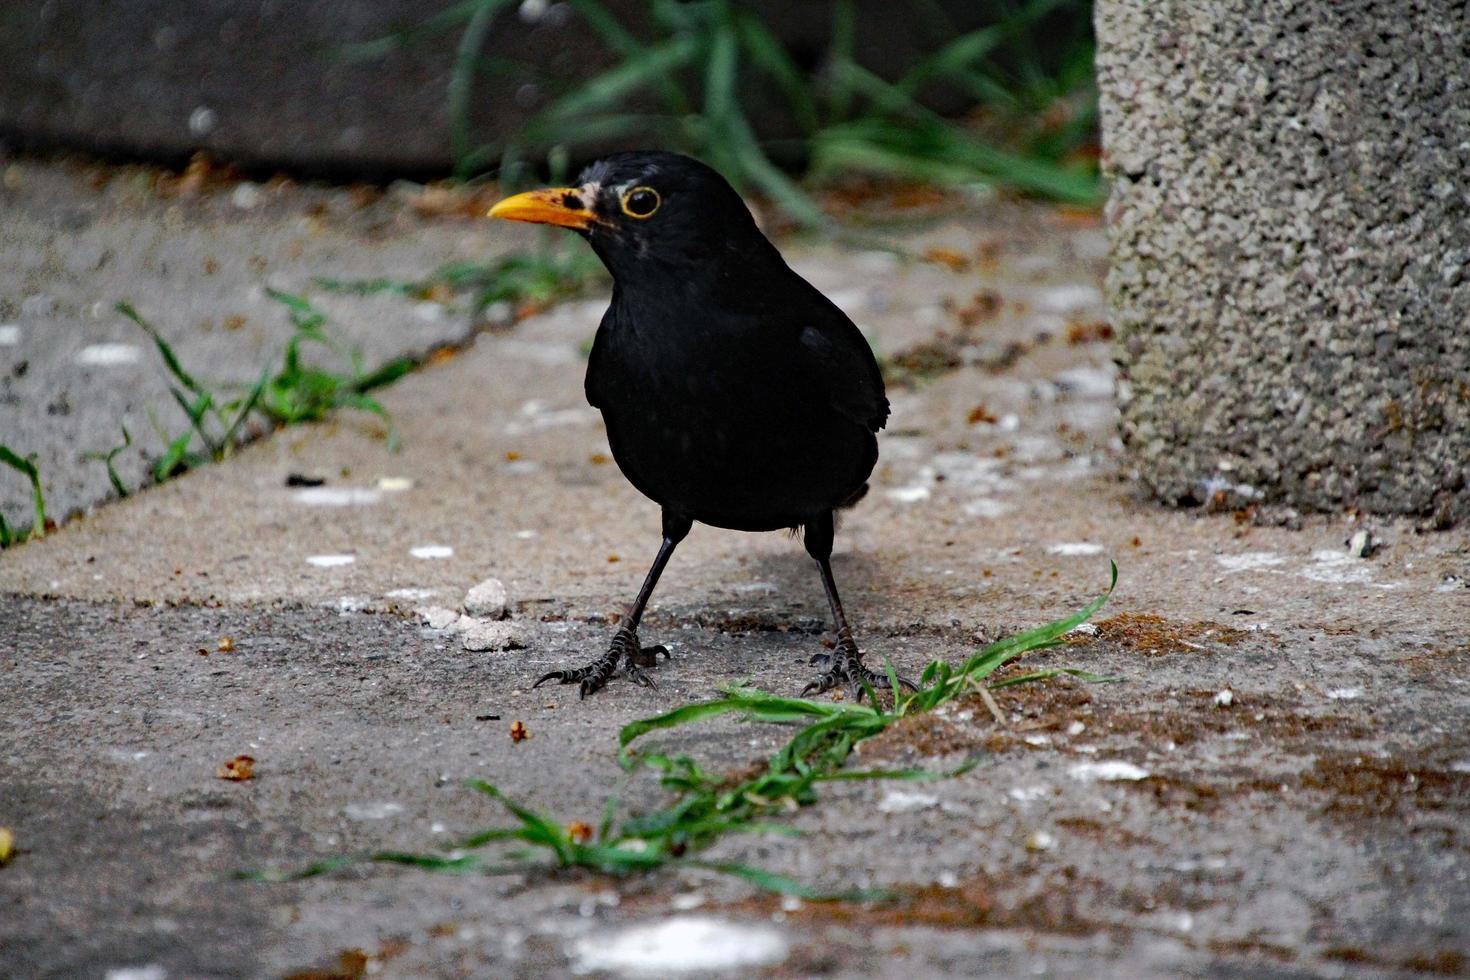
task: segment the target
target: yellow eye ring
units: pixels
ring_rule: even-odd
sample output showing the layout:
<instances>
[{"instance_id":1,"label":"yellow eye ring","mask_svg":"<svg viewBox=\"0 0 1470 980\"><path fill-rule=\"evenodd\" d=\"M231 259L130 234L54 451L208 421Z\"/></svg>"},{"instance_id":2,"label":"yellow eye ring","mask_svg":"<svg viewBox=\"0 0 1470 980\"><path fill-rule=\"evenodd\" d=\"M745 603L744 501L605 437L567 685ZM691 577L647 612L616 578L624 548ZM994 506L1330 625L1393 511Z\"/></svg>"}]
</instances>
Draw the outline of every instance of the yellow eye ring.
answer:
<instances>
[{"instance_id":1,"label":"yellow eye ring","mask_svg":"<svg viewBox=\"0 0 1470 980\"><path fill-rule=\"evenodd\" d=\"M645 186L640 186L631 189L623 194L620 202L623 213L635 219L645 219L651 217L661 207L661 197L656 190Z\"/></svg>"}]
</instances>

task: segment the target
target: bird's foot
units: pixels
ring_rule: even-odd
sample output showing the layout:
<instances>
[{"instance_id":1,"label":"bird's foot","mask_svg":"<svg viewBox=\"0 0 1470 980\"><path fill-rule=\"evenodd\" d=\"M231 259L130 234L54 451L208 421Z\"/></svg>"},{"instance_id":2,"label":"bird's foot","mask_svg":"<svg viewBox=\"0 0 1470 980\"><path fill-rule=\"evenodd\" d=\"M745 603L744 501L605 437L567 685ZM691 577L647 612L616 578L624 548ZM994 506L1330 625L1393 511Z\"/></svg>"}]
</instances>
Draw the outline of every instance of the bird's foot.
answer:
<instances>
[{"instance_id":1,"label":"bird's foot","mask_svg":"<svg viewBox=\"0 0 1470 980\"><path fill-rule=\"evenodd\" d=\"M555 680L563 684L579 683L579 700L599 690L615 675L621 673L638 685L657 689L656 684L643 669L656 666L659 654L670 659L669 649L662 645L647 647L641 646L635 629L625 624L616 631L607 653L580 668L552 671L542 676L532 685L533 689L550 680Z\"/></svg>"},{"instance_id":2,"label":"bird's foot","mask_svg":"<svg viewBox=\"0 0 1470 980\"><path fill-rule=\"evenodd\" d=\"M813 656L809 663L829 668L809 683L801 692L802 697L823 693L839 686L845 687L855 701L861 702L868 688L889 690L892 686L888 673L875 672L862 663L862 654L850 633L844 630L832 652L822 652ZM911 679L896 673L899 685L917 691L917 686Z\"/></svg>"}]
</instances>

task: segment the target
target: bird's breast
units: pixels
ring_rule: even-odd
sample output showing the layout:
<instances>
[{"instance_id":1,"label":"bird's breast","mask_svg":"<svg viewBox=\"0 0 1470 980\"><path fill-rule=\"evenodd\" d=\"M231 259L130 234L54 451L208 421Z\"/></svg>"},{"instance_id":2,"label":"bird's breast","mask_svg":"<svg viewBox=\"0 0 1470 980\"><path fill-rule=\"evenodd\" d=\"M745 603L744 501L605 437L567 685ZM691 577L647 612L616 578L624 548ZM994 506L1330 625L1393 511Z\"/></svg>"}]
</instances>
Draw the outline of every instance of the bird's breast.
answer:
<instances>
[{"instance_id":1,"label":"bird's breast","mask_svg":"<svg viewBox=\"0 0 1470 980\"><path fill-rule=\"evenodd\" d=\"M596 388L614 458L635 487L661 504L680 508L696 519L725 526L787 526L837 504L863 484L877 456L873 435L834 412L802 376L777 340L639 335L635 333L599 352L595 367L600 376L588 382Z\"/></svg>"}]
</instances>

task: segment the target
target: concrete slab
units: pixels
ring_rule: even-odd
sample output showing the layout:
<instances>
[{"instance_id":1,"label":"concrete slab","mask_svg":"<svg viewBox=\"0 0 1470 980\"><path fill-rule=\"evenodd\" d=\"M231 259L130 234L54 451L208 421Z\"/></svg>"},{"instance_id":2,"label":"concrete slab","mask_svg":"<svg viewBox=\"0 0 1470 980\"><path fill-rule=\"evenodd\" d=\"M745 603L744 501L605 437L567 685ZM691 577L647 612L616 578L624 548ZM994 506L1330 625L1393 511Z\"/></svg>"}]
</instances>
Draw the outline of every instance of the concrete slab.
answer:
<instances>
[{"instance_id":1,"label":"concrete slab","mask_svg":"<svg viewBox=\"0 0 1470 980\"><path fill-rule=\"evenodd\" d=\"M1123 678L1106 686L1065 681L998 692L1003 724L976 701L866 744L859 763L946 765L978 753L977 770L939 783L837 785L791 820L805 835L722 840L713 854L764 865L834 889L883 884L904 895L901 905L782 903L728 880L681 872L623 881L556 872L470 878L377 868L276 886L228 879L239 866L289 867L364 847L423 849L501 818L458 780L483 775L564 820L592 820L615 779L616 728L747 677L787 694L801 688L825 624L819 582L795 541L698 528L673 558L642 634L673 649L655 693L622 682L581 704L564 689L526 689L538 672L599 653L656 544L657 514L615 472L598 419L581 401L582 349L601 311L597 300L563 306L413 375L386 392L404 447L389 454L376 425L350 416L276 434L234 457L81 519L0 558L3 690L0 823L15 830L22 851L0 871L0 903L14 911L0 961L21 975L154 967L170 976L278 974L360 961L388 975L541 976L594 968L630 929L656 924L709 937L710 922L735 928L735 947L774 949L765 975L1378 976L1463 971L1470 951L1470 742L1462 723L1470 704L1470 532L1418 533L1407 523L1374 524L1371 557L1349 555L1353 518L1161 511L1134 491L1117 451L1109 356L1098 327L1099 229L1066 213L1000 206L909 235L914 251L943 248L929 264L802 246L790 254L900 364L960 362L894 394L873 491L840 531L837 573L866 648L909 669L1071 610L1106 585L1108 557L1120 564L1119 591L1095 630L1025 666L1074 666ZM414 608L458 609L466 590L491 575L503 581L523 650L467 652L458 633L430 628ZM776 747L786 731L721 722L666 739L718 770L748 765ZM259 777L241 785L217 780L216 767L241 752L256 757ZM632 809L657 805L662 791L638 780L623 791ZM291 472L326 478L314 494L285 485ZM511 741L514 719L534 737Z\"/></svg>"},{"instance_id":2,"label":"concrete slab","mask_svg":"<svg viewBox=\"0 0 1470 980\"><path fill-rule=\"evenodd\" d=\"M186 429L186 420L169 393L170 379L149 337L114 309L118 302L128 301L165 336L186 368L212 389L233 397L256 380L267 363L278 367L291 326L283 306L267 295L268 288L306 295L331 318L326 331L346 349L359 349L369 370L403 354L416 355L469 337L471 322L448 302L401 303L388 310L355 296L326 293L314 285L314 278L418 280L451 261L489 261L532 240L521 228L495 232L467 218L419 213L414 194L242 182L217 171L191 191L184 180L151 168L59 163L0 157L0 440L21 454L37 453L52 517L58 520L115 497L103 464L85 456L121 445L125 426L136 445L115 463L126 487L138 487L166 444L160 426L173 436ZM0 473L0 511L14 527L30 524L29 486L8 468ZM343 371L343 359L308 348L307 359Z\"/></svg>"}]
</instances>

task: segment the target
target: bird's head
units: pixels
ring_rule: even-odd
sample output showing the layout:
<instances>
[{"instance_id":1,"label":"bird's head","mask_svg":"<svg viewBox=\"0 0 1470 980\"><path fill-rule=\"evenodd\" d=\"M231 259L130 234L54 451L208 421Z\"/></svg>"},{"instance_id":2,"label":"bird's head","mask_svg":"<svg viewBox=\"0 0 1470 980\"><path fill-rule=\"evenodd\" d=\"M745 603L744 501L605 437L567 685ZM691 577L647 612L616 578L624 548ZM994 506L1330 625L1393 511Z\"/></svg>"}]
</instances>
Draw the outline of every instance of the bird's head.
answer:
<instances>
[{"instance_id":1,"label":"bird's head","mask_svg":"<svg viewBox=\"0 0 1470 980\"><path fill-rule=\"evenodd\" d=\"M498 202L488 213L489 217L573 228L586 238L615 278L645 278L700 266L729 252L748 253L770 247L738 194L716 171L691 158L672 153L639 151L614 154L586 166L571 186L529 191Z\"/></svg>"}]
</instances>

